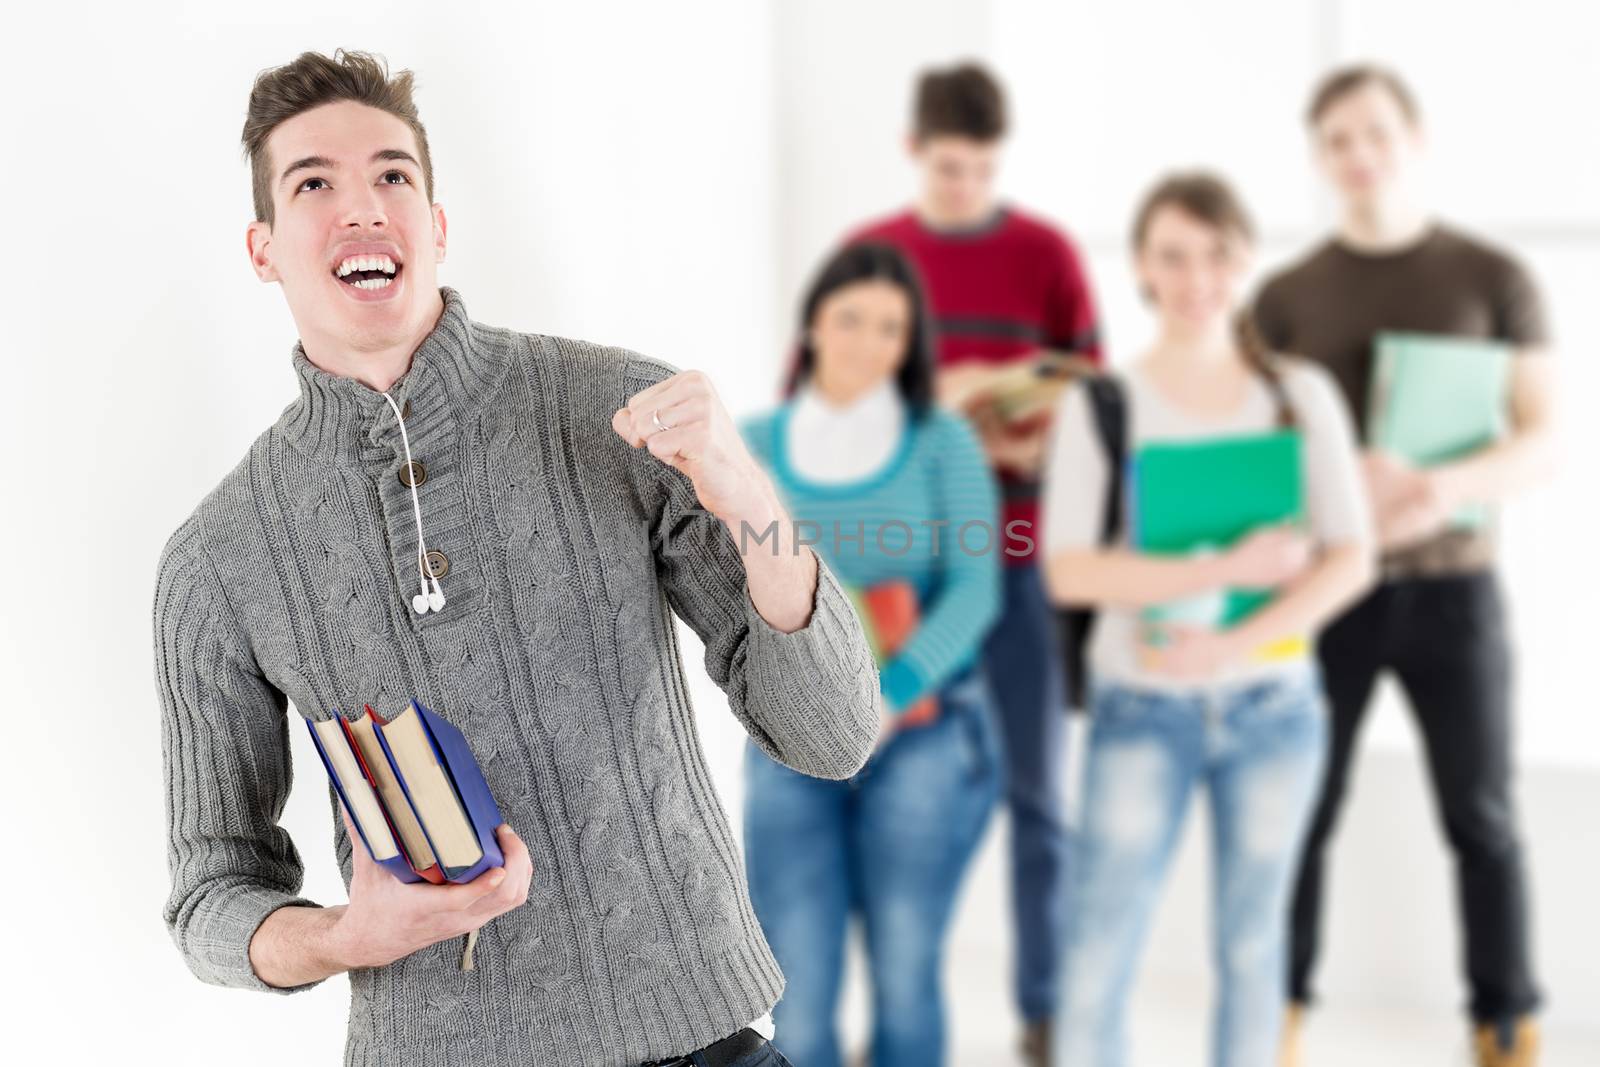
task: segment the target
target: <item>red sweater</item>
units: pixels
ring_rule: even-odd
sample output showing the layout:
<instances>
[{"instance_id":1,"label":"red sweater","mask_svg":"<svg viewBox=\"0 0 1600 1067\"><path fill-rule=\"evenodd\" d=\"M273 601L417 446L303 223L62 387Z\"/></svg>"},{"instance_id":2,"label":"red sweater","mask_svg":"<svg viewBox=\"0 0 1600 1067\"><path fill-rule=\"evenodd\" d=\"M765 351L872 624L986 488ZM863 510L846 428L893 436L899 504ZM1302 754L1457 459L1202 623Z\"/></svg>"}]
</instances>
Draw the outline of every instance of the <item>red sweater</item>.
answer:
<instances>
[{"instance_id":1,"label":"red sweater","mask_svg":"<svg viewBox=\"0 0 1600 1067\"><path fill-rule=\"evenodd\" d=\"M877 241L895 245L912 260L923 282L938 336L937 357L941 369L969 362L1000 364L1021 359L1043 349L1067 351L1101 362L1094 304L1079 255L1070 240L1056 228L1011 207L1001 207L992 221L972 229L954 232L929 229L909 210L869 224L851 234L846 243ZM1000 474L1004 494L1003 531L1020 530L1038 546L1043 542L1038 523L1038 480ZM1015 550L1027 546L1015 537L1002 537L1000 543ZM1003 557L1011 564L1032 563L1034 554ZM1028 522L1027 527L1011 527L1016 519Z\"/></svg>"}]
</instances>

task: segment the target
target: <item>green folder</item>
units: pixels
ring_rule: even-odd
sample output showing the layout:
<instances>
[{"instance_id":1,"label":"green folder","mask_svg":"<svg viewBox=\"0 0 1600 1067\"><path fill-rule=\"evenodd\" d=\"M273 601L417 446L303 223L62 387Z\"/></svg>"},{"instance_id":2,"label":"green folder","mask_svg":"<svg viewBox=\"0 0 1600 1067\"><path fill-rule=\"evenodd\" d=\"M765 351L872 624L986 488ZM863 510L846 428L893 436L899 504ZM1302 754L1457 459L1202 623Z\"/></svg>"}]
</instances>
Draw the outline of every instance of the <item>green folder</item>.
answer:
<instances>
[{"instance_id":1,"label":"green folder","mask_svg":"<svg viewBox=\"0 0 1600 1067\"><path fill-rule=\"evenodd\" d=\"M1452 461L1477 451L1499 438L1505 429L1512 346L1501 341L1414 333L1384 332L1376 338L1374 369L1368 398L1367 435L1370 446L1396 455L1418 467L1426 467ZM1454 519L1454 525L1471 528L1485 523L1488 509L1477 506L1464 509Z\"/></svg>"},{"instance_id":2,"label":"green folder","mask_svg":"<svg viewBox=\"0 0 1600 1067\"><path fill-rule=\"evenodd\" d=\"M1304 522L1302 438L1298 431L1284 430L1200 441L1151 443L1138 447L1131 461L1131 528L1133 545L1143 551L1155 554L1184 555L1225 550L1246 535L1265 525ZM1147 609L1144 617L1151 622L1182 622L1218 628L1227 628L1261 607L1273 596L1269 590L1229 589Z\"/></svg>"}]
</instances>

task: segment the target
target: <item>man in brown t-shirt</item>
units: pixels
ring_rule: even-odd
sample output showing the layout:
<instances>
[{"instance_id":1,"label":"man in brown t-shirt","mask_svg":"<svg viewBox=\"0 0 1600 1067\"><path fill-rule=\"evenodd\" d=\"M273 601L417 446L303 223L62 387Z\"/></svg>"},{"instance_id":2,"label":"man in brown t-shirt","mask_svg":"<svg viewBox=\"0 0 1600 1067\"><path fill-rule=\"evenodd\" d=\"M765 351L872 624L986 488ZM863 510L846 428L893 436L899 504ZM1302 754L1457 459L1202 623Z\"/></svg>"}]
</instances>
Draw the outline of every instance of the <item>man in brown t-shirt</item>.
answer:
<instances>
[{"instance_id":1,"label":"man in brown t-shirt","mask_svg":"<svg viewBox=\"0 0 1600 1067\"><path fill-rule=\"evenodd\" d=\"M1255 307L1256 322L1272 348L1314 359L1335 374L1358 424L1364 421L1378 332L1399 331L1501 340L1515 346L1508 398L1508 430L1496 443L1460 460L1419 470L1383 453L1367 452L1364 464L1383 543L1383 583L1322 635L1319 652L1332 715L1331 748L1322 797L1308 837L1293 908L1285 1064L1297 1062L1298 1030L1318 946L1325 851L1344 795L1355 739L1379 672L1394 670L1421 728L1437 803L1456 862L1467 974L1480 1064L1535 1063L1536 1034L1530 1020L1540 998L1530 959L1527 888L1511 795L1511 658L1502 595L1495 575L1492 523L1469 529L1450 522L1464 504L1491 505L1545 476L1556 459L1552 422L1553 372L1540 298L1524 269L1509 255L1430 217L1412 190L1421 137L1415 101L1397 77L1382 68L1358 67L1334 72L1315 93L1309 117L1319 163L1338 195L1342 215L1338 233L1265 284Z\"/></svg>"}]
</instances>

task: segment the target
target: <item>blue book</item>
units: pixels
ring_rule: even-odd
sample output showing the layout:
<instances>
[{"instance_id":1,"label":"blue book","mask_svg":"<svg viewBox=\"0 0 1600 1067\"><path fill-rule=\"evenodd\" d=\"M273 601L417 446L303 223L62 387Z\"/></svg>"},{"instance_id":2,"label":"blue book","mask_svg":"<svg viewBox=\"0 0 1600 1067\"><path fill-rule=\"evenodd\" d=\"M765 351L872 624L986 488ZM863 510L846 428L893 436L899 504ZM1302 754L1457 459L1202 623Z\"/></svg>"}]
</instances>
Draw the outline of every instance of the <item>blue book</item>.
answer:
<instances>
[{"instance_id":1,"label":"blue book","mask_svg":"<svg viewBox=\"0 0 1600 1067\"><path fill-rule=\"evenodd\" d=\"M504 860L494 832L503 819L482 772L462 732L442 717L413 699L406 709L375 728L378 740L447 882L467 883L489 868L503 866Z\"/></svg>"}]
</instances>

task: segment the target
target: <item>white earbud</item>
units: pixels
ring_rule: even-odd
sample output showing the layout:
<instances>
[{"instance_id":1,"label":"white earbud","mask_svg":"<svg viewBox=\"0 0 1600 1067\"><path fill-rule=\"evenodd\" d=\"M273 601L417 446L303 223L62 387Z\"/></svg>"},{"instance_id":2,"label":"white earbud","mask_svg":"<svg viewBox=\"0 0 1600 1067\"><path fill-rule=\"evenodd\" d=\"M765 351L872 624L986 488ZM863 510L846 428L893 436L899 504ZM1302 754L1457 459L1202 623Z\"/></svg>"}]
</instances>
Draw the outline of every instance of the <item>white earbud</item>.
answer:
<instances>
[{"instance_id":1,"label":"white earbud","mask_svg":"<svg viewBox=\"0 0 1600 1067\"><path fill-rule=\"evenodd\" d=\"M426 615L429 611L440 612L445 607L446 601L437 577L429 574L426 561L427 551L423 531L419 498L413 479L409 485L417 534L417 557L420 592L410 599L413 610L420 615ZM386 391L382 394L397 417L402 436L402 442L408 468L414 468L407 431L401 409ZM432 592L428 589L431 580Z\"/></svg>"}]
</instances>

